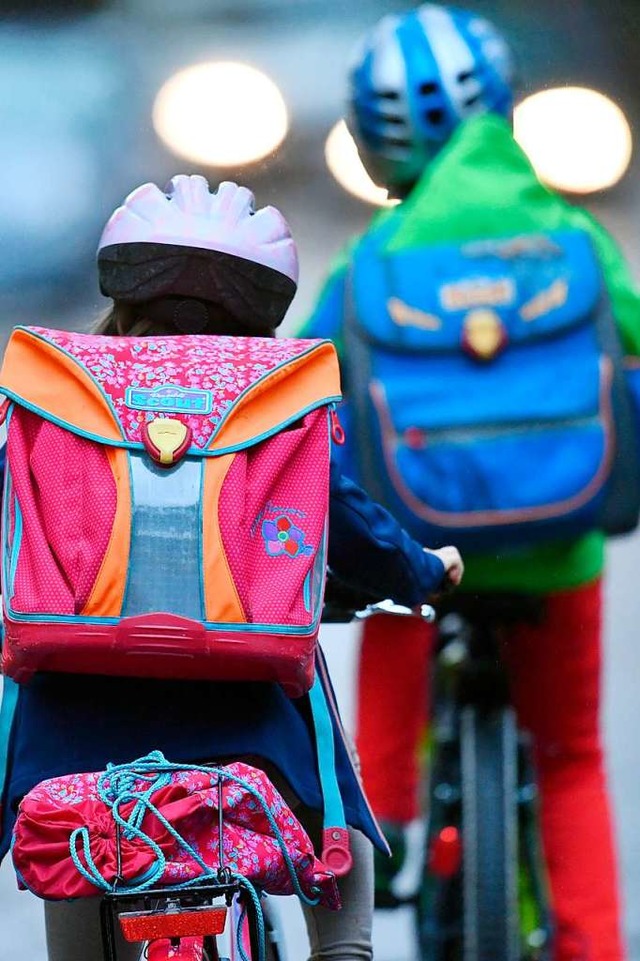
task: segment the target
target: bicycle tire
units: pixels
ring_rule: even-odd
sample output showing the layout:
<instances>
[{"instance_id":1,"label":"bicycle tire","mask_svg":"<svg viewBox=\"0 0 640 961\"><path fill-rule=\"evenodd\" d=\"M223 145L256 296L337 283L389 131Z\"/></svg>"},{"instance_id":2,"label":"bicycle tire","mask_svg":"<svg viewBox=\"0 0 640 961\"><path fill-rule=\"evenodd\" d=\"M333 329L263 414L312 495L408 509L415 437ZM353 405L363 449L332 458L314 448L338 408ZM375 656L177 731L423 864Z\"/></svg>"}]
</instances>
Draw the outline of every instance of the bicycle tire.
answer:
<instances>
[{"instance_id":1,"label":"bicycle tire","mask_svg":"<svg viewBox=\"0 0 640 961\"><path fill-rule=\"evenodd\" d=\"M484 712L475 707L465 707L460 716L462 829L463 835L463 868L462 872L463 936L462 961L520 961L520 933L518 903L518 737L514 711L509 707Z\"/></svg>"}]
</instances>

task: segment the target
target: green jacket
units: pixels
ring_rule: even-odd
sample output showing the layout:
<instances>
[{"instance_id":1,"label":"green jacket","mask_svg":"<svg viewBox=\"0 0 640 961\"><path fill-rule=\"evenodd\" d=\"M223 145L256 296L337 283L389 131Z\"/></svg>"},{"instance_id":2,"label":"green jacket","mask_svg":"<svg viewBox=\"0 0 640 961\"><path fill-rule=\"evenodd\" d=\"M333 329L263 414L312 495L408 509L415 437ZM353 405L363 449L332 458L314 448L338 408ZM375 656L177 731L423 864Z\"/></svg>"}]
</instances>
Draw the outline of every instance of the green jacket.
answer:
<instances>
[{"instance_id":1,"label":"green jacket","mask_svg":"<svg viewBox=\"0 0 640 961\"><path fill-rule=\"evenodd\" d=\"M516 143L507 122L493 115L486 115L463 123L403 204L382 211L374 218L368 231L376 231L382 225L397 224L397 230L391 230L385 249L390 252L436 244L560 229L581 229L589 233L600 261L615 316L627 354L640 355L640 294L618 247L604 228L588 212L573 206L539 182L525 154ZM604 536L596 530L577 540L479 556L466 556L465 589L470 590L503 590L545 592L567 589L598 577L604 565ZM306 336L330 336L341 350L345 270L358 239L339 255L314 311L301 332Z\"/></svg>"}]
</instances>

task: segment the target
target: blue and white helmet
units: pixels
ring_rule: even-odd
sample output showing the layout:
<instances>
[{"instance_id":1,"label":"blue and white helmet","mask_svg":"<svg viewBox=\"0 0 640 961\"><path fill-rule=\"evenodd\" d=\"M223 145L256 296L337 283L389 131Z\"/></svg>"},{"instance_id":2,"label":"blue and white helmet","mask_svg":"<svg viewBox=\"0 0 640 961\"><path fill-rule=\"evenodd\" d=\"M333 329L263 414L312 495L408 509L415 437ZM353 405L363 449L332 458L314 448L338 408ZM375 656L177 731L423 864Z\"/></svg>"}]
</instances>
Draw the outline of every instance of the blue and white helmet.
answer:
<instances>
[{"instance_id":1,"label":"blue and white helmet","mask_svg":"<svg viewBox=\"0 0 640 961\"><path fill-rule=\"evenodd\" d=\"M361 42L351 68L350 113L348 123L359 149L363 161L374 181L390 189L409 188L418 180L425 167L446 142L461 120L490 111L510 118L513 105L512 81L513 69L510 51L504 39L487 19L470 12L426 3L407 14L385 16Z\"/></svg>"}]
</instances>

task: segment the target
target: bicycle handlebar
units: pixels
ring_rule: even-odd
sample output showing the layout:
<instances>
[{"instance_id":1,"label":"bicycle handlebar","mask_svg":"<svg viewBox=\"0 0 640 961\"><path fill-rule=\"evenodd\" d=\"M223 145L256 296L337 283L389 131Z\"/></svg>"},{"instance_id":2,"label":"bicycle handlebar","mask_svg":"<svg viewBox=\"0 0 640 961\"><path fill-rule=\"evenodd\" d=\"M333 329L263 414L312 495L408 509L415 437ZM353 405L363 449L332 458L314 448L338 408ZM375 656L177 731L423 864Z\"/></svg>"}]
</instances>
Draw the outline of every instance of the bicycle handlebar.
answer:
<instances>
[{"instance_id":1,"label":"bicycle handlebar","mask_svg":"<svg viewBox=\"0 0 640 961\"><path fill-rule=\"evenodd\" d=\"M401 605L396 604L392 599L386 599L373 604L369 604L363 609L355 612L355 618L358 620L365 620L378 614L385 613L405 617L409 616L414 617L419 617L428 623L433 623L436 619L436 611L430 604L423 604L418 608L414 609Z\"/></svg>"},{"instance_id":2,"label":"bicycle handlebar","mask_svg":"<svg viewBox=\"0 0 640 961\"><path fill-rule=\"evenodd\" d=\"M424 604L415 609L397 604L391 599L384 599L374 596L371 592L340 580L333 572L329 571L327 575L325 605L322 621L332 623L346 623L354 619L361 620L383 613L406 617L420 617L428 622L434 621L437 613L430 605Z\"/></svg>"}]
</instances>

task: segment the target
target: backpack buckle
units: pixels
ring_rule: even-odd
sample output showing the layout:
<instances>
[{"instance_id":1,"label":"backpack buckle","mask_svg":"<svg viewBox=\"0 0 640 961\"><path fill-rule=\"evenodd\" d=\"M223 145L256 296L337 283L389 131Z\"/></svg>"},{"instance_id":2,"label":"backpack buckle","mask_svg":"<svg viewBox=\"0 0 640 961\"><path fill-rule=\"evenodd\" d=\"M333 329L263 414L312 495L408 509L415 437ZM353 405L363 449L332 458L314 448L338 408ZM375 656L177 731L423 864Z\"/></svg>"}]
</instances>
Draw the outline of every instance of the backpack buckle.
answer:
<instances>
[{"instance_id":1,"label":"backpack buckle","mask_svg":"<svg viewBox=\"0 0 640 961\"><path fill-rule=\"evenodd\" d=\"M462 343L463 349L476 360L485 361L491 360L506 347L508 340L507 331L499 315L493 310L486 308L470 310L464 319Z\"/></svg>"},{"instance_id":2,"label":"backpack buckle","mask_svg":"<svg viewBox=\"0 0 640 961\"><path fill-rule=\"evenodd\" d=\"M191 444L192 436L191 428L180 421L172 418L159 417L142 424L142 440L147 451L154 461L165 467L174 466L185 453Z\"/></svg>"}]
</instances>

